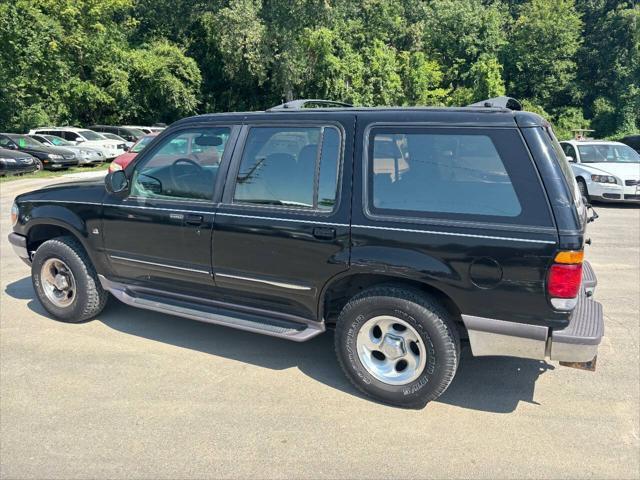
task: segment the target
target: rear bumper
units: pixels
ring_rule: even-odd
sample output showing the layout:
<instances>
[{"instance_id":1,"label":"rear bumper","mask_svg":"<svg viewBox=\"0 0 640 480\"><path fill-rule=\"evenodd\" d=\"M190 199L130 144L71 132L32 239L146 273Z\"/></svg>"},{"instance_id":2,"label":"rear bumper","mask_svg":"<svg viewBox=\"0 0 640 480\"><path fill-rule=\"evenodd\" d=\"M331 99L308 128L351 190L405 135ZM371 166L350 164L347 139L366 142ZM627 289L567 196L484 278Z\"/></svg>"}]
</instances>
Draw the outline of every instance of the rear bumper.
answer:
<instances>
[{"instance_id":1,"label":"rear bumper","mask_svg":"<svg viewBox=\"0 0 640 480\"><path fill-rule=\"evenodd\" d=\"M604 334L603 306L591 298L596 285L595 275L589 264L583 280L584 289L570 317L568 326L561 330L553 330L547 326L525 324L475 316L461 315L468 332L473 356L508 356L524 358L541 359L549 358L556 361L581 363L592 361L597 355L599 345Z\"/></svg>"},{"instance_id":2,"label":"rear bumper","mask_svg":"<svg viewBox=\"0 0 640 480\"><path fill-rule=\"evenodd\" d=\"M30 265L31 261L27 246L27 239L23 236L13 232L8 235L8 239L14 251L26 264Z\"/></svg>"}]
</instances>

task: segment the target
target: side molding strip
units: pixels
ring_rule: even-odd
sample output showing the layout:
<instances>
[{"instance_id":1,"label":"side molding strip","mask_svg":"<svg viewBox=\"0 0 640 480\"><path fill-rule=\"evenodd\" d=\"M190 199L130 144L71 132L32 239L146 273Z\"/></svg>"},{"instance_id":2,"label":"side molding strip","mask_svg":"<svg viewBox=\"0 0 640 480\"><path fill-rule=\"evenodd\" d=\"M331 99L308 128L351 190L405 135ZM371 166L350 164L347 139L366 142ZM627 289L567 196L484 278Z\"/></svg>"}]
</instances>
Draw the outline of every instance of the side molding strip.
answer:
<instances>
[{"instance_id":1,"label":"side molding strip","mask_svg":"<svg viewBox=\"0 0 640 480\"><path fill-rule=\"evenodd\" d=\"M312 289L310 287L294 284L266 280L255 278L246 277L219 273L215 273L214 276L217 277L221 277L251 282L261 283L270 285L282 288L294 290L301 290L308 291Z\"/></svg>"}]
</instances>

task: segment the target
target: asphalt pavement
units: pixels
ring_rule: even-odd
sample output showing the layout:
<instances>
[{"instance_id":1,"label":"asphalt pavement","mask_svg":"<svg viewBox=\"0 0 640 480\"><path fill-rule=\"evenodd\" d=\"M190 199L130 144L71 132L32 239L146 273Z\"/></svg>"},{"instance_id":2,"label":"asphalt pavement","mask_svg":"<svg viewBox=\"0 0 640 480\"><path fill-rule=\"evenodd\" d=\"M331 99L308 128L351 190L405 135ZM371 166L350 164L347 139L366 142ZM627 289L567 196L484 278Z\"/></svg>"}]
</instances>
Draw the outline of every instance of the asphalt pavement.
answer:
<instances>
[{"instance_id":1,"label":"asphalt pavement","mask_svg":"<svg viewBox=\"0 0 640 480\"><path fill-rule=\"evenodd\" d=\"M595 297L603 304L606 318L605 334L594 373L561 367L558 363L498 357L473 358L466 347L454 384L439 400L418 411L393 408L362 398L342 375L334 355L331 332L301 344L127 307L112 299L96 320L75 326L50 319L35 298L28 267L15 256L6 238L10 230L9 211L14 195L60 180L24 180L0 184L0 478L137 478L160 479L189 478L363 478L591 478L640 479L640 208L619 206L595 206L601 218L588 229L594 244L586 249L599 281Z\"/></svg>"}]
</instances>

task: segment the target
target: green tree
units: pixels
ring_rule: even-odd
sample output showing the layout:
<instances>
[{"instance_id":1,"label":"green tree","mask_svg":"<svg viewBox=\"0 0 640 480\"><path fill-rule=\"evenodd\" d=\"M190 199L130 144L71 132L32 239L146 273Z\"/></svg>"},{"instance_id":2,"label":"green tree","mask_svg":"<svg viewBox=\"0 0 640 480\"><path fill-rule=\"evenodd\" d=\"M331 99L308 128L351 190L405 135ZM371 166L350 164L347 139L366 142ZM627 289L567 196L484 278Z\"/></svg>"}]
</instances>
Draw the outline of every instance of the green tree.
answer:
<instances>
[{"instance_id":1,"label":"green tree","mask_svg":"<svg viewBox=\"0 0 640 480\"><path fill-rule=\"evenodd\" d=\"M504 82L502 76L502 66L495 55L483 54L471 68L469 72L473 90L474 101L505 95L506 91Z\"/></svg>"},{"instance_id":2,"label":"green tree","mask_svg":"<svg viewBox=\"0 0 640 480\"><path fill-rule=\"evenodd\" d=\"M520 7L509 39L510 43L505 52L507 66L505 70L507 79L508 91L513 95L523 98L529 98L549 109L555 104L562 105L576 101L575 96L571 94L572 86L576 76L576 68L575 55L580 45L582 23L572 0L532 0Z\"/></svg>"}]
</instances>

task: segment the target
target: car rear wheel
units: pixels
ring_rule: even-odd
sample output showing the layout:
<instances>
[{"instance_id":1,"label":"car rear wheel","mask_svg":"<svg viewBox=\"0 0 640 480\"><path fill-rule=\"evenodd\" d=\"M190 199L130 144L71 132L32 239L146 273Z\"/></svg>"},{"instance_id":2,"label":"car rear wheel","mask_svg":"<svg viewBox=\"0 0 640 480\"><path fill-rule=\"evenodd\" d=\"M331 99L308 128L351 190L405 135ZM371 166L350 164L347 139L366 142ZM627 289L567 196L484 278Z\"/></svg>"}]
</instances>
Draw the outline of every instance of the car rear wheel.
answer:
<instances>
[{"instance_id":1,"label":"car rear wheel","mask_svg":"<svg viewBox=\"0 0 640 480\"><path fill-rule=\"evenodd\" d=\"M74 323L85 321L99 314L105 306L108 295L99 282L95 269L81 244L73 237L58 237L43 243L35 252L32 263L32 277L33 285L39 300L45 309L52 315L62 321Z\"/></svg>"},{"instance_id":2,"label":"car rear wheel","mask_svg":"<svg viewBox=\"0 0 640 480\"><path fill-rule=\"evenodd\" d=\"M34 160L36 167L36 171L42 171L44 168L43 162L39 159L38 158L34 158Z\"/></svg>"},{"instance_id":3,"label":"car rear wheel","mask_svg":"<svg viewBox=\"0 0 640 480\"><path fill-rule=\"evenodd\" d=\"M362 292L349 301L342 311L336 325L335 346L338 359L346 375L357 388L366 394L385 403L410 408L420 408L443 393L452 381L460 359L460 343L456 326L451 321L447 312L435 299L425 294L397 287L378 287Z\"/></svg>"}]
</instances>

